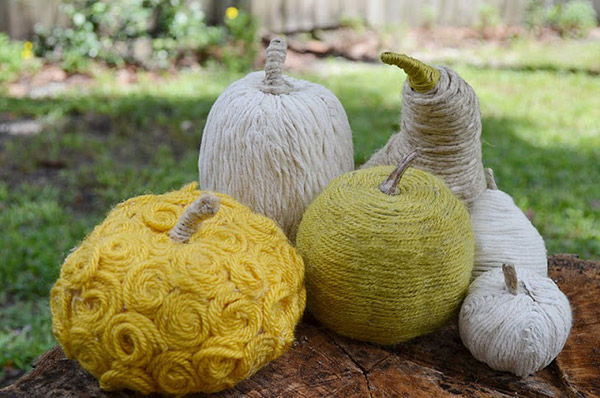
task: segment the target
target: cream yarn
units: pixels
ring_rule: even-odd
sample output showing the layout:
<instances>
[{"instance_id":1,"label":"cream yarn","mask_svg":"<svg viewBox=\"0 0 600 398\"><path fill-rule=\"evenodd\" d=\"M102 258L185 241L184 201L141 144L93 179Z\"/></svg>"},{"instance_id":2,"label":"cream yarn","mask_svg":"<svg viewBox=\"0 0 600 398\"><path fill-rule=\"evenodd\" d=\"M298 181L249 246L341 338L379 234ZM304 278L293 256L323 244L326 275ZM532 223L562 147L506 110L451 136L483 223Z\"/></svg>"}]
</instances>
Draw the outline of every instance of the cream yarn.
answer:
<instances>
[{"instance_id":1,"label":"cream yarn","mask_svg":"<svg viewBox=\"0 0 600 398\"><path fill-rule=\"evenodd\" d=\"M346 114L341 104L332 92L321 85L288 77L281 73L286 54L286 44L283 39L275 38L268 47L265 72L254 72L230 85L217 99L208 116L202 139L198 160L200 185L203 190L212 190L229 194L244 204L276 221L284 230L289 238L294 242L297 228L306 207L332 178L354 169L352 134Z\"/></svg>"},{"instance_id":2,"label":"cream yarn","mask_svg":"<svg viewBox=\"0 0 600 398\"><path fill-rule=\"evenodd\" d=\"M478 277L469 287L469 293L462 306L459 316L459 330L462 341L476 359L484 362L495 370L509 371L522 378L547 366L561 351L568 337L572 323L572 315L568 300L551 279L526 269L518 268L518 281L517 274L512 266L505 266L487 272Z\"/></svg>"},{"instance_id":3,"label":"cream yarn","mask_svg":"<svg viewBox=\"0 0 600 398\"><path fill-rule=\"evenodd\" d=\"M404 55L391 53L382 53L382 61L404 68L409 77L403 86L402 97L401 131L391 137L385 146L373 155L363 167L369 167L379 165L395 165L407 154L416 149L421 155L414 161L414 166L442 178L457 197L469 205L485 191L486 187L481 150L481 123L478 99L473 89L452 69L442 66L434 68ZM428 80L434 73L436 77L439 73L439 79L433 88L427 91L422 91L422 87L428 88L433 85L424 85L417 78Z\"/></svg>"},{"instance_id":4,"label":"cream yarn","mask_svg":"<svg viewBox=\"0 0 600 398\"><path fill-rule=\"evenodd\" d=\"M471 222L475 235L475 263L472 277L476 277L489 270L500 267L504 263L518 264L520 270L530 270L542 276L547 276L547 254L543 238L521 210L516 205L511 196L502 191L497 189L491 169L487 169L488 188L472 205L470 209Z\"/></svg>"}]
</instances>

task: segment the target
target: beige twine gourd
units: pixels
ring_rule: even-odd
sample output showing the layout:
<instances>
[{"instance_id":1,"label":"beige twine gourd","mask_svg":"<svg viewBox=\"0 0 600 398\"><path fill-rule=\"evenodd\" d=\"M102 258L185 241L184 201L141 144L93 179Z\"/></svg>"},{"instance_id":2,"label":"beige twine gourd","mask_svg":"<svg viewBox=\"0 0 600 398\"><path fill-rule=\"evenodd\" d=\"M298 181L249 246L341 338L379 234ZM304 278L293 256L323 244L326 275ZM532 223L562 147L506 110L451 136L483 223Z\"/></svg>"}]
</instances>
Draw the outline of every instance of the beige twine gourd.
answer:
<instances>
[{"instance_id":1,"label":"beige twine gourd","mask_svg":"<svg viewBox=\"0 0 600 398\"><path fill-rule=\"evenodd\" d=\"M442 178L456 196L468 205L472 204L475 199L485 191L486 187L481 150L481 123L478 99L473 89L453 70L445 66L432 67L405 55L387 52L381 54L382 61L402 68L409 76L403 87L402 94L403 107L401 117L401 131L392 136L384 147L374 154L363 167L369 167L379 165L395 165L408 153L417 149L421 153L414 166Z\"/></svg>"},{"instance_id":2,"label":"beige twine gourd","mask_svg":"<svg viewBox=\"0 0 600 398\"><path fill-rule=\"evenodd\" d=\"M352 135L346 114L340 102L331 91L318 84L285 76L282 72L287 46L283 39L277 38L272 40L267 50L265 71L251 73L230 85L217 99L208 116L199 153L199 179L201 188L229 194L252 209L273 219L283 228L290 240L294 241L297 228L306 207L332 178L354 169Z\"/></svg>"},{"instance_id":3,"label":"beige twine gourd","mask_svg":"<svg viewBox=\"0 0 600 398\"><path fill-rule=\"evenodd\" d=\"M543 238L521 210L516 205L511 196L498 189L491 169L486 169L486 177L488 181L488 188L472 205L470 209L471 222L475 235L475 264L472 277L476 277L489 270L498 268L504 263L518 264L520 270L530 270L542 276L547 276L547 253Z\"/></svg>"},{"instance_id":4,"label":"beige twine gourd","mask_svg":"<svg viewBox=\"0 0 600 398\"><path fill-rule=\"evenodd\" d=\"M495 370L512 372L520 377L525 377L547 366L560 352L564 346L569 335L572 323L572 315L568 300L551 279L529 270L519 268L517 280L517 270L511 265L507 264L480 275L469 287L469 293L462 306L459 316L459 330L462 341L475 358L487 364Z\"/></svg>"}]
</instances>

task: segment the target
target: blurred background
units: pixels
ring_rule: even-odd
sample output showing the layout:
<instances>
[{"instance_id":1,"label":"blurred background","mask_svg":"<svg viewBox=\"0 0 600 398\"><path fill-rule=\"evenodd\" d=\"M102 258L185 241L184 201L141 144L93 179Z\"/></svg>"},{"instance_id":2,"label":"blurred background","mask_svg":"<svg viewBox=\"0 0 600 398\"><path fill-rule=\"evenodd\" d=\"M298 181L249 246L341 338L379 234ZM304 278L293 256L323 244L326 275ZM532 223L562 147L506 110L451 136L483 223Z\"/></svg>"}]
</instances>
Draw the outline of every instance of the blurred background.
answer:
<instances>
[{"instance_id":1,"label":"blurred background","mask_svg":"<svg viewBox=\"0 0 600 398\"><path fill-rule=\"evenodd\" d=\"M598 24L600 0L425 0L249 0L241 1L189 0L0 0L0 254L0 386L10 383L30 367L31 360L53 345L47 295L65 257L117 202L145 192L161 193L197 179L197 154L206 117L214 101L227 85L263 65L265 44L276 34L286 35L289 45L286 73L323 84L336 94L346 109L353 131L356 163L361 164L399 128L401 89L405 76L401 70L378 63L381 50L401 51L429 63L450 65L474 88L480 99L484 164L494 169L499 187L510 194L545 237L549 253L573 253L585 258L600 259L600 35Z\"/></svg>"}]
</instances>

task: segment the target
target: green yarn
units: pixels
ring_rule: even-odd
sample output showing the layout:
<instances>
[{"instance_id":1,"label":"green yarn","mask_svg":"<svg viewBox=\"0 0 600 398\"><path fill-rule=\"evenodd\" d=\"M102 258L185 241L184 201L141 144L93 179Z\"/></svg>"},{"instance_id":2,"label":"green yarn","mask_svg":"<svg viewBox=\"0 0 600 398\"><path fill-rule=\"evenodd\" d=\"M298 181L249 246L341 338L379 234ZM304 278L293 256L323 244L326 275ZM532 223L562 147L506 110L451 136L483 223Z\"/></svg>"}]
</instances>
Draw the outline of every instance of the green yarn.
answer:
<instances>
[{"instance_id":1,"label":"green yarn","mask_svg":"<svg viewBox=\"0 0 600 398\"><path fill-rule=\"evenodd\" d=\"M384 63L398 66L406 72L409 85L412 88L417 92L424 93L429 91L436 87L438 82L440 79L440 72L435 68L409 56L392 52L384 52L379 56Z\"/></svg>"},{"instance_id":2,"label":"green yarn","mask_svg":"<svg viewBox=\"0 0 600 398\"><path fill-rule=\"evenodd\" d=\"M474 236L466 208L451 192L441 180L431 174L410 167L402 178L394 195L381 193L379 186L393 170L393 166L381 166L351 172L335 178L309 207L303 217L297 237L297 248L305 259L306 271L307 307L319 321L331 329L348 337L380 344L394 344L436 330L447 322L458 309L468 287L474 259Z\"/></svg>"}]
</instances>

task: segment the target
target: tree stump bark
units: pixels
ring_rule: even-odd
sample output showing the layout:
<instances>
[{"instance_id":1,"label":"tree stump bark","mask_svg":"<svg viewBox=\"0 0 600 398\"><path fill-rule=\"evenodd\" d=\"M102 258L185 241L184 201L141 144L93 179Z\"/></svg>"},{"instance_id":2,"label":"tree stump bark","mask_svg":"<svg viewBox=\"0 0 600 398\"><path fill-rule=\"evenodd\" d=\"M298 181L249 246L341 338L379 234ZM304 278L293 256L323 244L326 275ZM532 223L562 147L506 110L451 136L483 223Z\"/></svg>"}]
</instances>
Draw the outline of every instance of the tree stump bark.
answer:
<instances>
[{"instance_id":1,"label":"tree stump bark","mask_svg":"<svg viewBox=\"0 0 600 398\"><path fill-rule=\"evenodd\" d=\"M600 295L600 262L580 260L572 255L549 256L550 275L570 300L574 315L574 325L563 352L545 369L530 377L520 379L511 374L494 371L474 359L463 345L458 334L456 319L438 332L392 347L381 347L347 339L325 329L307 314L297 330L297 341L289 352L234 388L211 396L217 398L249 397L258 398L285 397L454 397L458 396L479 397L600 397L600 307L597 302ZM97 381L74 361L66 359L58 346L39 357L34 364L35 368L12 385L0 390L0 398L75 397L97 398L134 397L139 395L132 391L104 392L99 389ZM195 394L188 397L208 397L203 394Z\"/></svg>"}]
</instances>

